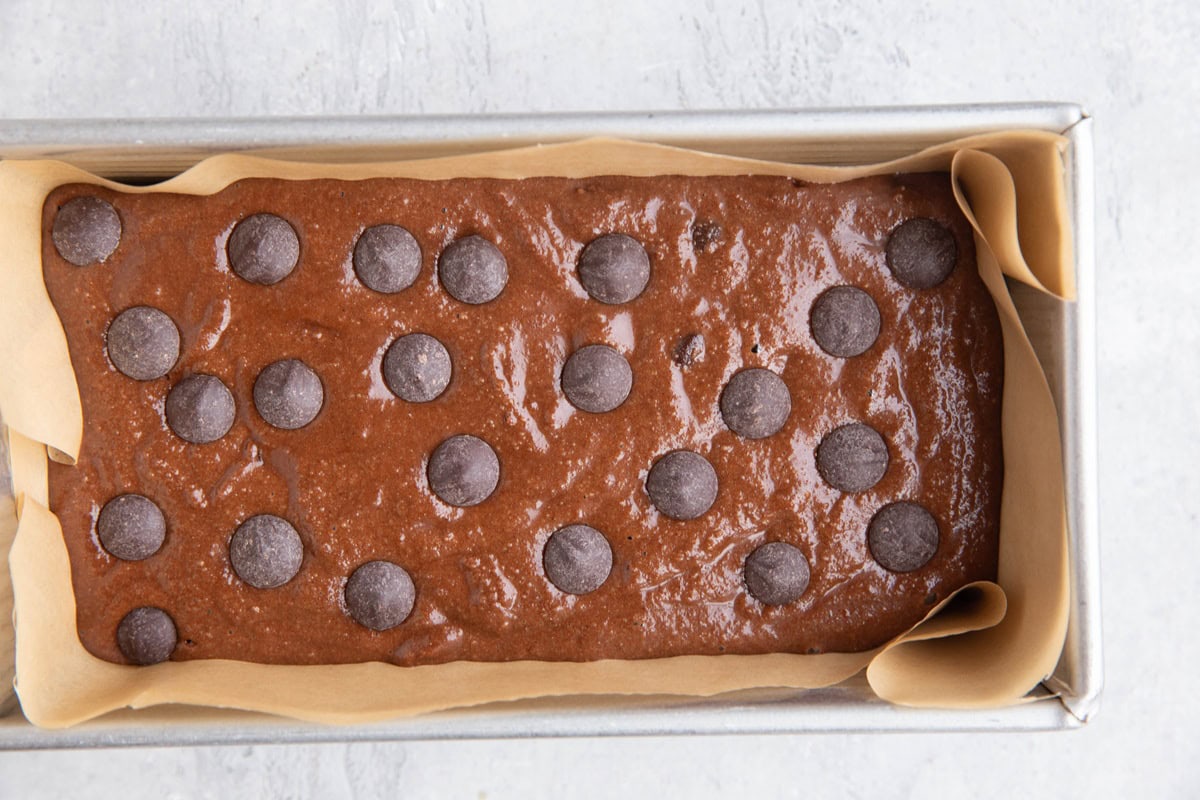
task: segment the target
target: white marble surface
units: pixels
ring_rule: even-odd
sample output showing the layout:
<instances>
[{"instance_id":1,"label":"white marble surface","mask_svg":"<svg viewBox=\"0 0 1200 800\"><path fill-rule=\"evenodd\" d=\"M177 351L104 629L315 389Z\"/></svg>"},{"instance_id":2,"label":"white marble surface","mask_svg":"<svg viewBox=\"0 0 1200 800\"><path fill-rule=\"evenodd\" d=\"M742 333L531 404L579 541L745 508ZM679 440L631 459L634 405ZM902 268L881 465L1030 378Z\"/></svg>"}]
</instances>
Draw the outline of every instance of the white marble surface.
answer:
<instances>
[{"instance_id":1,"label":"white marble surface","mask_svg":"<svg viewBox=\"0 0 1200 800\"><path fill-rule=\"evenodd\" d=\"M1200 449L1199 274L1193 248L1200 125L1200 7L1192 0L1149 2L825 2L670 0L621 6L608 2L420 2L389 7L366 2L284 1L177 3L171 13L127 0L2 0L0 9L0 117L156 116L772 107L1053 99L1083 102L1096 117L1103 529L1107 682L1102 711L1085 730L1061 735L898 735L383 744L10 754L0 757L0 796L261 797L388 795L478 797L655 795L854 796L1200 796L1200 693L1188 689L1197 659L1198 482L1192 460Z\"/></svg>"}]
</instances>

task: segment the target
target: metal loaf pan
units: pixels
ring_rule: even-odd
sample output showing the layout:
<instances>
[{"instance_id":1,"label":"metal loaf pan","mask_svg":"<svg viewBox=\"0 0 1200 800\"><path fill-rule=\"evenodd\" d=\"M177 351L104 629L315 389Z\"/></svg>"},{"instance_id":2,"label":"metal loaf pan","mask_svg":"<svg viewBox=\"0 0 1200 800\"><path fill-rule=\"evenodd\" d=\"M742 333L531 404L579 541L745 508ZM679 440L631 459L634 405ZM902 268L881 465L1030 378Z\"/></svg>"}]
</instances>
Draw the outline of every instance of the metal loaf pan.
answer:
<instances>
[{"instance_id":1,"label":"metal loaf pan","mask_svg":"<svg viewBox=\"0 0 1200 800\"><path fill-rule=\"evenodd\" d=\"M877 162L966 135L1015 128L1048 130L1068 137L1066 163L1078 290L1078 302L1068 304L1014 284L1013 296L1050 381L1062 425L1068 506L1071 606L1067 643L1056 671L1023 704L995 711L902 709L875 699L861 675L826 690L757 690L713 698L635 697L548 698L443 712L387 722L343 727L322 726L244 712L176 707L119 712L63 732L35 729L16 711L0 719L0 749L138 745L616 735L1063 729L1080 727L1096 709L1102 682L1097 514L1095 306L1091 121L1082 108L1071 104L1037 103L930 107L653 113L204 120L0 121L0 158L56 158L116 180L149 183L173 175L213 153L249 150L278 157L347 162L415 158L606 135L645 140L729 154L806 163L845 164ZM7 470L0 467L0 483L7 492Z\"/></svg>"}]
</instances>

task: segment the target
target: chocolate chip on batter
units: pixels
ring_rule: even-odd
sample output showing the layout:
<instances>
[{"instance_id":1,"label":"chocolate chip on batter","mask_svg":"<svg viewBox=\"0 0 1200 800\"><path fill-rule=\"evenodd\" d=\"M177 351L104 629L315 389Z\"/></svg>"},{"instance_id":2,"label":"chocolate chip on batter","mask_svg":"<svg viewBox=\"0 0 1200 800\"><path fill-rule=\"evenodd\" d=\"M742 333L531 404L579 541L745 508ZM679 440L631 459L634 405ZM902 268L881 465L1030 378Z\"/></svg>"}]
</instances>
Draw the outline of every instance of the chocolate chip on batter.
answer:
<instances>
[{"instance_id":1,"label":"chocolate chip on batter","mask_svg":"<svg viewBox=\"0 0 1200 800\"><path fill-rule=\"evenodd\" d=\"M408 572L401 567L388 561L378 560L360 565L348 579L344 591L345 603L351 617L360 624L375 631L382 631L398 626L408 618L414 608L416 593L415 586Z\"/></svg>"},{"instance_id":2,"label":"chocolate chip on batter","mask_svg":"<svg viewBox=\"0 0 1200 800\"><path fill-rule=\"evenodd\" d=\"M119 371L132 379L146 381L156 379L167 374L177 361L180 353L180 333L171 318L159 309L146 306L136 306L121 312L109 324L106 335L106 350L110 360Z\"/></svg>"},{"instance_id":3,"label":"chocolate chip on batter","mask_svg":"<svg viewBox=\"0 0 1200 800\"><path fill-rule=\"evenodd\" d=\"M142 560L156 553L163 544L166 531L165 517L157 505L146 497L136 494L124 494L111 499L101 510L97 520L97 535L104 550L117 558L128 561Z\"/></svg>"},{"instance_id":4,"label":"chocolate chip on batter","mask_svg":"<svg viewBox=\"0 0 1200 800\"><path fill-rule=\"evenodd\" d=\"M287 277L298 263L300 252L299 238L293 227L281 217L267 213L259 213L242 220L234 228L228 240L227 250L231 270L249 282L262 285L272 285Z\"/></svg>"},{"instance_id":5,"label":"chocolate chip on batter","mask_svg":"<svg viewBox=\"0 0 1200 800\"><path fill-rule=\"evenodd\" d=\"M958 250L954 235L947 227L936 221L928 218L913 218L902 223L891 232L886 247L886 261L896 279L905 286L916 289L932 288L947 278L957 262Z\"/></svg>"},{"instance_id":6,"label":"chocolate chip on batter","mask_svg":"<svg viewBox=\"0 0 1200 800\"><path fill-rule=\"evenodd\" d=\"M438 260L438 278L448 293L459 301L470 304L481 304L489 302L499 296L505 287L508 279L508 265L503 254L495 244L478 235L471 235L454 241L445 247Z\"/></svg>"},{"instance_id":7,"label":"chocolate chip on batter","mask_svg":"<svg viewBox=\"0 0 1200 800\"><path fill-rule=\"evenodd\" d=\"M650 274L649 256L640 242L625 234L613 233L601 236L584 247L578 262L578 276L583 287L592 298L607 304L619 304L631 301L640 295L647 285Z\"/></svg>"},{"instance_id":8,"label":"chocolate chip on batter","mask_svg":"<svg viewBox=\"0 0 1200 800\"><path fill-rule=\"evenodd\" d=\"M312 369L298 359L284 359L270 364L259 373L253 388L253 395L255 406L262 418L276 428L291 430L303 427L313 421L322 408L324 397L323 385L320 379Z\"/></svg>"},{"instance_id":9,"label":"chocolate chip on batter","mask_svg":"<svg viewBox=\"0 0 1200 800\"><path fill-rule=\"evenodd\" d=\"M450 356L443 344L435 337L422 333L412 333L397 338L386 351L381 367L384 380L390 390L398 397L409 402L422 403L434 400L444 392L452 378L452 364Z\"/></svg>"},{"instance_id":10,"label":"chocolate chip on batter","mask_svg":"<svg viewBox=\"0 0 1200 800\"><path fill-rule=\"evenodd\" d=\"M885 474L889 461L888 448L882 436L874 428L862 423L850 423L836 428L825 436L816 450L816 464L819 472L827 483L844 492L863 492L874 486Z\"/></svg>"},{"instance_id":11,"label":"chocolate chip on batter","mask_svg":"<svg viewBox=\"0 0 1200 800\"><path fill-rule=\"evenodd\" d=\"M566 397L575 407L587 412L600 413L614 410L624 402L630 393L633 377L631 368L625 358L613 348L606 345L588 345L578 350L567 359L561 374L561 386Z\"/></svg>"},{"instance_id":12,"label":"chocolate chip on batter","mask_svg":"<svg viewBox=\"0 0 1200 800\"><path fill-rule=\"evenodd\" d=\"M758 368L751 368L739 372L733 376L722 392L719 403L722 416L727 426L736 433L746 438L757 439L768 437L779 431L786 422L791 410L791 398L787 386L779 376L769 370Z\"/></svg>"},{"instance_id":13,"label":"chocolate chip on batter","mask_svg":"<svg viewBox=\"0 0 1200 800\"><path fill-rule=\"evenodd\" d=\"M885 506L876 513L868 527L868 544L873 558L884 568L893 572L908 572L918 569L928 563L937 550L939 542L939 530L936 520L925 508L915 502L899 501Z\"/></svg>"},{"instance_id":14,"label":"chocolate chip on batter","mask_svg":"<svg viewBox=\"0 0 1200 800\"><path fill-rule=\"evenodd\" d=\"M421 263L421 248L409 231L399 225L383 224L368 228L362 233L354 247L353 264L356 274L363 284L374 291L387 294L400 292L413 284L418 276Z\"/></svg>"},{"instance_id":15,"label":"chocolate chip on batter","mask_svg":"<svg viewBox=\"0 0 1200 800\"><path fill-rule=\"evenodd\" d=\"M790 544L776 541L761 545L747 557L744 567L744 579L750 594L763 603L769 605L783 605L797 600L807 589L810 579L810 565L801 550Z\"/></svg>"},{"instance_id":16,"label":"chocolate chip on batter","mask_svg":"<svg viewBox=\"0 0 1200 800\"><path fill-rule=\"evenodd\" d=\"M199 444L208 443L218 440L231 429L235 416L235 401L229 389L216 377L204 374L194 374L183 379L169 391L165 405L165 414L168 425L179 437L189 442Z\"/></svg>"},{"instance_id":17,"label":"chocolate chip on batter","mask_svg":"<svg viewBox=\"0 0 1200 800\"><path fill-rule=\"evenodd\" d=\"M432 491L443 501L453 506L466 507L477 505L487 499L494 491L499 481L500 465L497 455L490 445L478 437L466 434L453 436L443 441L432 453L427 468L427 477Z\"/></svg>"},{"instance_id":18,"label":"chocolate chip on batter","mask_svg":"<svg viewBox=\"0 0 1200 800\"><path fill-rule=\"evenodd\" d=\"M295 528L286 520L270 514L260 514L249 518L239 525L229 542L229 557L234 570L240 579L251 586L262 589L276 588L289 582L299 571L303 558L303 544Z\"/></svg>"},{"instance_id":19,"label":"chocolate chip on batter","mask_svg":"<svg viewBox=\"0 0 1200 800\"><path fill-rule=\"evenodd\" d=\"M703 219L697 219L692 223L691 234L692 242L694 251L702 253L712 253L718 248L723 239L723 230L721 225L715 221Z\"/></svg>"},{"instance_id":20,"label":"chocolate chip on batter","mask_svg":"<svg viewBox=\"0 0 1200 800\"><path fill-rule=\"evenodd\" d=\"M692 451L678 450L663 455L650 469L646 482L646 490L654 506L664 515L677 520L690 520L703 515L715 501L718 488L717 474L711 464L702 456Z\"/></svg>"},{"instance_id":21,"label":"chocolate chip on batter","mask_svg":"<svg viewBox=\"0 0 1200 800\"><path fill-rule=\"evenodd\" d=\"M594 528L580 523L558 529L547 541L543 550L543 566L547 577L554 586L566 593L577 595L587 594L599 588L609 576L613 563L612 549L604 535Z\"/></svg>"},{"instance_id":22,"label":"chocolate chip on batter","mask_svg":"<svg viewBox=\"0 0 1200 800\"><path fill-rule=\"evenodd\" d=\"M178 643L178 636L175 624L169 614L160 608L145 606L134 609L127 614L118 625L116 636L118 647L125 658L137 665L150 665L167 661Z\"/></svg>"},{"instance_id":23,"label":"chocolate chip on batter","mask_svg":"<svg viewBox=\"0 0 1200 800\"><path fill-rule=\"evenodd\" d=\"M98 197L84 196L75 198L65 203L57 213L52 227L51 236L57 251L68 262L77 266L84 266L105 261L116 250L123 230L120 218L113 205Z\"/></svg>"},{"instance_id":24,"label":"chocolate chip on batter","mask_svg":"<svg viewBox=\"0 0 1200 800\"><path fill-rule=\"evenodd\" d=\"M681 367L688 367L703 360L706 345L703 335L698 333L693 333L683 337L676 346L673 356L675 363Z\"/></svg>"},{"instance_id":25,"label":"chocolate chip on batter","mask_svg":"<svg viewBox=\"0 0 1200 800\"><path fill-rule=\"evenodd\" d=\"M881 318L877 306L869 294L858 288L844 285L831 288L820 295L813 305L810 317L810 328L813 338L822 349L832 356L846 358L857 356L867 351L875 342L880 332Z\"/></svg>"}]
</instances>

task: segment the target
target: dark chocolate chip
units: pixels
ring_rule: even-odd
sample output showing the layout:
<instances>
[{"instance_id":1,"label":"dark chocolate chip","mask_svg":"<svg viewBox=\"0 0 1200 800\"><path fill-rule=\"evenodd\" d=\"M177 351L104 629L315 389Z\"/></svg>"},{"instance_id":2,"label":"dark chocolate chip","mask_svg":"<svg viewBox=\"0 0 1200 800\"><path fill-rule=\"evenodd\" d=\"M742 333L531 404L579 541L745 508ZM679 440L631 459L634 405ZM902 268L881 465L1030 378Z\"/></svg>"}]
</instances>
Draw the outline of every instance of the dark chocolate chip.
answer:
<instances>
[{"instance_id":1,"label":"dark chocolate chip","mask_svg":"<svg viewBox=\"0 0 1200 800\"><path fill-rule=\"evenodd\" d=\"M633 378L632 371L627 361L618 351L606 345L588 345L578 350L567 359L561 374L561 386L566 397L575 407L587 412L600 413L614 410L624 402L630 393Z\"/></svg>"},{"instance_id":2,"label":"dark chocolate chip","mask_svg":"<svg viewBox=\"0 0 1200 800\"><path fill-rule=\"evenodd\" d=\"M200 444L216 441L225 435L231 428L235 417L235 401L229 389L216 377L204 374L194 374L183 379L170 390L166 399L165 412L168 425L178 436L188 442Z\"/></svg>"},{"instance_id":3,"label":"dark chocolate chip","mask_svg":"<svg viewBox=\"0 0 1200 800\"><path fill-rule=\"evenodd\" d=\"M896 279L905 286L916 289L932 288L947 278L957 262L958 250L954 235L949 229L937 221L927 218L913 218L902 223L891 232L886 247L886 261Z\"/></svg>"},{"instance_id":4,"label":"dark chocolate chip","mask_svg":"<svg viewBox=\"0 0 1200 800\"><path fill-rule=\"evenodd\" d=\"M229 546L229 557L234 570L240 579L249 585L262 589L276 588L289 582L299 571L303 558L303 544L295 528L286 520L270 514L261 514L249 518L239 525L232 537Z\"/></svg>"},{"instance_id":5,"label":"dark chocolate chip","mask_svg":"<svg viewBox=\"0 0 1200 800\"><path fill-rule=\"evenodd\" d=\"M875 514L868 527L868 544L873 558L884 568L893 572L908 572L918 569L928 563L937 550L939 542L939 530L936 520L926 509L917 503L902 501L886 505Z\"/></svg>"},{"instance_id":6,"label":"dark chocolate chip","mask_svg":"<svg viewBox=\"0 0 1200 800\"><path fill-rule=\"evenodd\" d=\"M353 265L360 282L374 291L387 294L399 292L411 286L418 277L422 256L419 244L409 231L397 225L383 224L368 228L360 236L353 250Z\"/></svg>"},{"instance_id":7,"label":"dark chocolate chip","mask_svg":"<svg viewBox=\"0 0 1200 800\"><path fill-rule=\"evenodd\" d=\"M472 235L451 242L442 252L438 261L438 276L442 285L450 295L462 302L470 304L481 304L489 302L499 296L505 287L508 279L508 267L505 257L496 245L480 236Z\"/></svg>"},{"instance_id":8,"label":"dark chocolate chip","mask_svg":"<svg viewBox=\"0 0 1200 800\"><path fill-rule=\"evenodd\" d=\"M439 340L432 336L422 333L412 333L398 338L388 347L382 362L382 372L385 383L396 396L409 402L420 403L432 401L444 392L452 378L452 363L449 353Z\"/></svg>"},{"instance_id":9,"label":"dark chocolate chip","mask_svg":"<svg viewBox=\"0 0 1200 800\"><path fill-rule=\"evenodd\" d=\"M639 296L647 285L650 274L650 262L646 249L635 239L625 234L613 233L596 238L584 248L578 261L578 276L583 287L592 298L607 304L619 304L628 302Z\"/></svg>"},{"instance_id":10,"label":"dark chocolate chip","mask_svg":"<svg viewBox=\"0 0 1200 800\"><path fill-rule=\"evenodd\" d=\"M84 196L67 201L57 212L52 228L51 237L59 254L68 262L77 266L84 266L105 261L116 250L123 230L120 218L113 205L98 197Z\"/></svg>"},{"instance_id":11,"label":"dark chocolate chip","mask_svg":"<svg viewBox=\"0 0 1200 800\"><path fill-rule=\"evenodd\" d=\"M881 318L877 306L869 294L858 288L850 286L838 286L825 291L813 304L810 317L810 328L813 338L824 351L835 357L849 358L866 352L875 342L880 332Z\"/></svg>"},{"instance_id":12,"label":"dark chocolate chip","mask_svg":"<svg viewBox=\"0 0 1200 800\"><path fill-rule=\"evenodd\" d=\"M675 363L682 367L688 367L703 360L706 344L702 334L694 333L683 337L677 345L673 356Z\"/></svg>"},{"instance_id":13,"label":"dark chocolate chip","mask_svg":"<svg viewBox=\"0 0 1200 800\"><path fill-rule=\"evenodd\" d=\"M757 439L768 437L779 431L786 422L791 410L791 398L787 386L779 376L769 370L758 368L751 368L739 372L733 376L722 392L719 403L722 416L727 426L736 433L746 438Z\"/></svg>"},{"instance_id":14,"label":"dark chocolate chip","mask_svg":"<svg viewBox=\"0 0 1200 800\"><path fill-rule=\"evenodd\" d=\"M457 435L444 440L432 453L427 468L427 475L431 490L443 501L453 506L464 507L477 505L487 499L494 491L499 481L500 465L495 451L482 439L469 435Z\"/></svg>"},{"instance_id":15,"label":"dark chocolate chip","mask_svg":"<svg viewBox=\"0 0 1200 800\"><path fill-rule=\"evenodd\" d=\"M387 561L377 560L362 565L355 570L347 581L344 592L345 603L351 617L360 624L375 631L382 631L398 626L408 618L414 608L416 593L415 586L408 572L398 565Z\"/></svg>"},{"instance_id":16,"label":"dark chocolate chip","mask_svg":"<svg viewBox=\"0 0 1200 800\"><path fill-rule=\"evenodd\" d=\"M548 539L543 551L543 565L547 578L560 590L566 593L577 595L587 594L599 588L609 576L613 563L612 549L604 535L592 527L580 523L560 528Z\"/></svg>"},{"instance_id":17,"label":"dark chocolate chip","mask_svg":"<svg viewBox=\"0 0 1200 800\"><path fill-rule=\"evenodd\" d=\"M166 531L165 517L157 505L144 496L136 494L123 494L112 499L102 508L97 521L97 533L101 544L106 551L117 558L128 561L142 560L156 553L163 544Z\"/></svg>"},{"instance_id":18,"label":"dark chocolate chip","mask_svg":"<svg viewBox=\"0 0 1200 800\"><path fill-rule=\"evenodd\" d=\"M287 277L298 263L300 252L299 240L295 230L286 220L273 214L259 213L238 222L229 237L227 249L231 269L242 278L252 283L263 285L272 285Z\"/></svg>"},{"instance_id":19,"label":"dark chocolate chip","mask_svg":"<svg viewBox=\"0 0 1200 800\"><path fill-rule=\"evenodd\" d=\"M715 470L705 458L694 452L685 450L677 450L662 456L650 469L646 482L646 490L654 506L663 514L676 520L690 520L703 515L714 503L718 489L718 479Z\"/></svg>"},{"instance_id":20,"label":"dark chocolate chip","mask_svg":"<svg viewBox=\"0 0 1200 800\"><path fill-rule=\"evenodd\" d=\"M259 373L253 388L253 395L255 406L262 418L274 427L289 430L301 428L313 421L322 408L324 397L322 382L314 371L299 359L284 359L270 364Z\"/></svg>"},{"instance_id":21,"label":"dark chocolate chip","mask_svg":"<svg viewBox=\"0 0 1200 800\"><path fill-rule=\"evenodd\" d=\"M711 220L699 219L692 223L691 235L693 248L696 252L711 253L715 251L723 240L723 230L720 224Z\"/></svg>"},{"instance_id":22,"label":"dark chocolate chip","mask_svg":"<svg viewBox=\"0 0 1200 800\"><path fill-rule=\"evenodd\" d=\"M797 600L807 589L810 579L810 567L802 551L792 545L782 542L770 542L759 547L748 556L744 566L744 579L750 594L763 603L769 605L783 605Z\"/></svg>"},{"instance_id":23,"label":"dark chocolate chip","mask_svg":"<svg viewBox=\"0 0 1200 800\"><path fill-rule=\"evenodd\" d=\"M175 624L169 614L160 608L146 606L137 608L127 613L118 626L116 635L118 647L125 658L137 665L150 665L167 661L178 643L178 636Z\"/></svg>"},{"instance_id":24,"label":"dark chocolate chip","mask_svg":"<svg viewBox=\"0 0 1200 800\"><path fill-rule=\"evenodd\" d=\"M106 337L106 349L110 360L121 373L136 380L152 380L166 375L175 364L180 354L180 334L175 324L167 314L155 308L144 306L138 306L127 309L116 316L108 326Z\"/></svg>"},{"instance_id":25,"label":"dark chocolate chip","mask_svg":"<svg viewBox=\"0 0 1200 800\"><path fill-rule=\"evenodd\" d=\"M860 492L872 488L885 474L889 461L888 448L881 434L866 424L851 423L836 428L824 437L816 451L816 462L819 473L832 486L844 492Z\"/></svg>"}]
</instances>

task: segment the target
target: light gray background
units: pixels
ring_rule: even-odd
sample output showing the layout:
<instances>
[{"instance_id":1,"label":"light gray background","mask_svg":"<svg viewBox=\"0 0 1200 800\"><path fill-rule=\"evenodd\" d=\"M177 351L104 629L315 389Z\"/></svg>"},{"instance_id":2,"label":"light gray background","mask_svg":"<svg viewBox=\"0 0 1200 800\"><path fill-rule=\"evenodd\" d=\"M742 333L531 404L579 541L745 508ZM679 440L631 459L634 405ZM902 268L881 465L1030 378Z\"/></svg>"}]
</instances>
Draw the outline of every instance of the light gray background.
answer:
<instances>
[{"instance_id":1,"label":"light gray background","mask_svg":"<svg viewBox=\"0 0 1200 800\"><path fill-rule=\"evenodd\" d=\"M1198 542L1195 456L1200 450L1197 305L1200 283L1193 254L1200 86L1200 7L1193 1L1079 3L1015 2L795 2L719 3L714 0L661 0L623 7L614 3L424 2L396 5L298 0L252 4L233 0L175 4L169 11L130 1L0 0L0 117L58 117L390 113L777 107L1051 99L1083 102L1096 117L1103 525L1107 685L1102 711L1084 731L1064 734L835 736L386 744L11 754L0 757L0 796L259 797L386 795L485 797L629 795L868 796L1200 796L1200 698L1190 666L1200 659L1200 635L1196 633Z\"/></svg>"}]
</instances>

